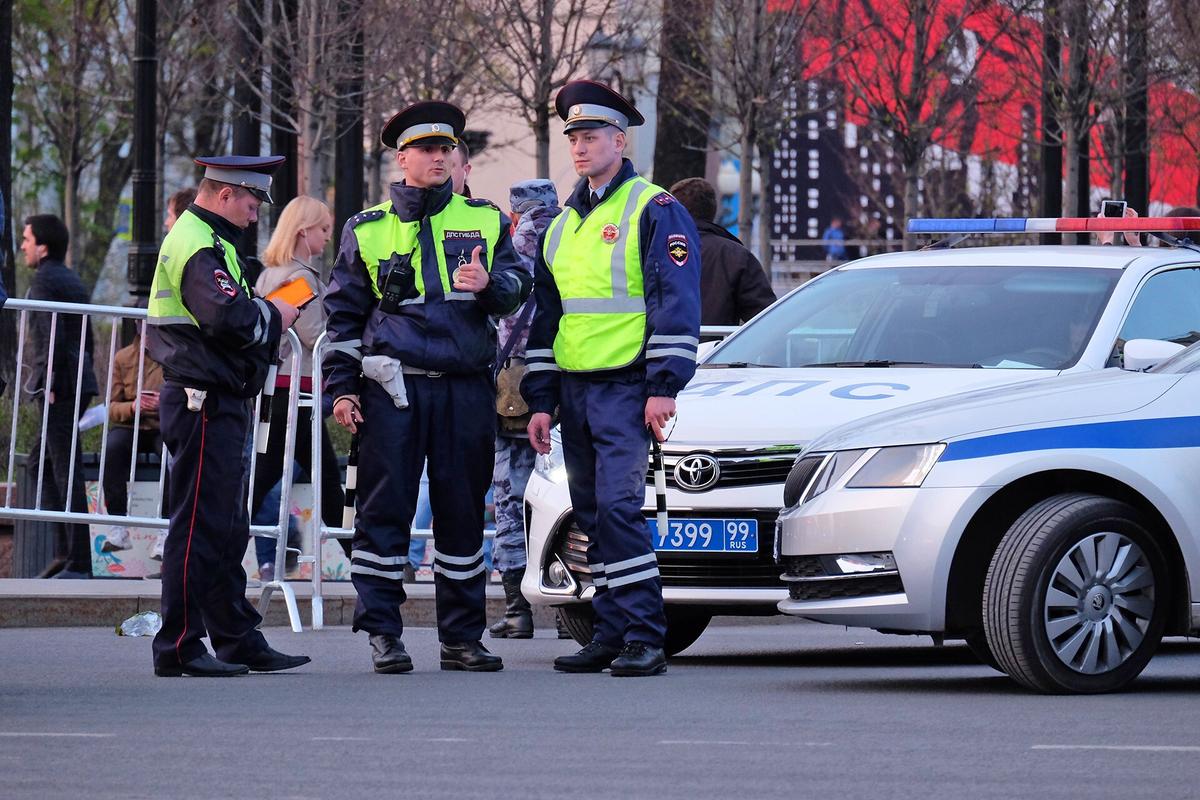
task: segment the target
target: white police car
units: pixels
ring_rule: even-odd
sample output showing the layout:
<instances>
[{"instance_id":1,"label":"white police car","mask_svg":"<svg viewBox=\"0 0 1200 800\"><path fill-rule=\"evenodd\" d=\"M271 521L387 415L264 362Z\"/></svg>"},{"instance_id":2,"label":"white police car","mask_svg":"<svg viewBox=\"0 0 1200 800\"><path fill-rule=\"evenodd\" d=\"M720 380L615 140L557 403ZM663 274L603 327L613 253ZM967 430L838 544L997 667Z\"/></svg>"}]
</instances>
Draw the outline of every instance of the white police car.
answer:
<instances>
[{"instance_id":1,"label":"white police car","mask_svg":"<svg viewBox=\"0 0 1200 800\"><path fill-rule=\"evenodd\" d=\"M1146 373L1116 369L975 392L879 415L821 438L797 462L786 491L788 506L780 515L780 557L791 592L782 611L819 621L966 639L979 656L1029 688L1044 692L1098 692L1118 689L1140 674L1164 634L1189 634L1200 624L1200 490L1200 346L1193 346ZM1126 360L1133 367L1150 361L1164 343L1140 340L1127 343Z\"/></svg>"},{"instance_id":2,"label":"white police car","mask_svg":"<svg viewBox=\"0 0 1200 800\"><path fill-rule=\"evenodd\" d=\"M696 376L678 399L678 420L665 446L671 530L657 531L652 484L647 484L646 509L654 535L668 616L668 653L678 652L693 642L715 614L771 614L788 595L772 553L773 528L783 500L783 484L802 446L835 427L886 410L985 387L1006 387L1049 376L1094 371L1120 362L1122 340L1133 338L1183 338L1200 329L1200 254L1180 248L1076 247L1038 246L943 249L881 255L846 264L805 284L748 323L704 357ZM531 602L560 606L569 629L581 643L589 638L591 583L586 559L587 537L574 523L560 449L539 458L525 496L529 565L522 588ZM941 221L944 228L958 227L961 221Z\"/></svg>"}]
</instances>

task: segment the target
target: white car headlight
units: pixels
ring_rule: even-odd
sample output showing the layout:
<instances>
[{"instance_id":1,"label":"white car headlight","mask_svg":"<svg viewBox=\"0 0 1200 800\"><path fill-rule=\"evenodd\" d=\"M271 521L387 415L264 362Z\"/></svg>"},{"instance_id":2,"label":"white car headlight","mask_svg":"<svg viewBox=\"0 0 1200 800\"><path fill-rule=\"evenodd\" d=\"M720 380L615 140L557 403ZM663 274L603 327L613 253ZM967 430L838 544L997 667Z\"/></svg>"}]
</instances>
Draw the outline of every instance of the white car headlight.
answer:
<instances>
[{"instance_id":1,"label":"white car headlight","mask_svg":"<svg viewBox=\"0 0 1200 800\"><path fill-rule=\"evenodd\" d=\"M856 471L846 484L847 488L919 487L946 447L944 443L881 448Z\"/></svg>"},{"instance_id":2,"label":"white car headlight","mask_svg":"<svg viewBox=\"0 0 1200 800\"><path fill-rule=\"evenodd\" d=\"M536 455L534 468L536 473L543 478L554 483L566 482L567 476L561 438L560 428L556 426L550 431L550 442L551 448L549 453L545 455L540 454Z\"/></svg>"}]
</instances>

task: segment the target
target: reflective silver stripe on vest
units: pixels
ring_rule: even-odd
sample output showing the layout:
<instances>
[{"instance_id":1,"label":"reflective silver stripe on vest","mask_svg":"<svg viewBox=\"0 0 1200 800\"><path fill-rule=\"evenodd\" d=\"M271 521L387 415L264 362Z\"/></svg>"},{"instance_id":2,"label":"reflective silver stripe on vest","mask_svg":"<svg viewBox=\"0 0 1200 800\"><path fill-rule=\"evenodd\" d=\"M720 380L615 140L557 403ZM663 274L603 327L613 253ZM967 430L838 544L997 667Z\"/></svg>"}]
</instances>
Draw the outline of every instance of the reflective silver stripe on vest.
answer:
<instances>
[{"instance_id":1,"label":"reflective silver stripe on vest","mask_svg":"<svg viewBox=\"0 0 1200 800\"><path fill-rule=\"evenodd\" d=\"M560 369L556 363L542 362L538 362L534 363L526 364L526 372L529 373L544 371L560 371Z\"/></svg>"},{"instance_id":2,"label":"reflective silver stripe on vest","mask_svg":"<svg viewBox=\"0 0 1200 800\"><path fill-rule=\"evenodd\" d=\"M155 294L155 299L169 299L173 297L174 293L172 289L168 288L158 290Z\"/></svg>"},{"instance_id":3,"label":"reflective silver stripe on vest","mask_svg":"<svg viewBox=\"0 0 1200 800\"><path fill-rule=\"evenodd\" d=\"M460 301L475 300L476 298L475 294L471 292L451 291L450 293L444 296L446 301Z\"/></svg>"},{"instance_id":4,"label":"reflective silver stripe on vest","mask_svg":"<svg viewBox=\"0 0 1200 800\"><path fill-rule=\"evenodd\" d=\"M640 198L650 186L649 182L635 177L636 185L629 193L619 224L619 235L612 247L612 251L610 255L610 263L612 295L615 299L629 296L628 279L625 267L625 244L630 225L630 220Z\"/></svg>"},{"instance_id":5,"label":"reflective silver stripe on vest","mask_svg":"<svg viewBox=\"0 0 1200 800\"><path fill-rule=\"evenodd\" d=\"M177 316L163 317L149 316L146 321L152 325L165 325L180 324L193 325L197 324L189 317L185 316Z\"/></svg>"},{"instance_id":6,"label":"reflective silver stripe on vest","mask_svg":"<svg viewBox=\"0 0 1200 800\"><path fill-rule=\"evenodd\" d=\"M645 301L643 296L627 297L603 298L582 298L564 299L562 303L563 313L586 314L596 314L645 313Z\"/></svg>"},{"instance_id":7,"label":"reflective silver stripe on vest","mask_svg":"<svg viewBox=\"0 0 1200 800\"><path fill-rule=\"evenodd\" d=\"M648 339L648 345L663 344L661 345L676 344L690 345L693 347L698 347L699 341L698 337L685 335L666 335L652 334Z\"/></svg>"},{"instance_id":8,"label":"reflective silver stripe on vest","mask_svg":"<svg viewBox=\"0 0 1200 800\"><path fill-rule=\"evenodd\" d=\"M557 220L552 224L547 235L547 244L545 254L545 261L548 266L553 264L570 212L569 210L564 210Z\"/></svg>"},{"instance_id":9,"label":"reflective silver stripe on vest","mask_svg":"<svg viewBox=\"0 0 1200 800\"><path fill-rule=\"evenodd\" d=\"M548 348L543 349L528 349L525 355L527 360L538 359L553 359L554 355L553 350Z\"/></svg>"},{"instance_id":10,"label":"reflective silver stripe on vest","mask_svg":"<svg viewBox=\"0 0 1200 800\"><path fill-rule=\"evenodd\" d=\"M660 358L675 356L687 359L691 361L695 361L697 356L695 352L681 348L648 348L645 353L647 359Z\"/></svg>"}]
</instances>

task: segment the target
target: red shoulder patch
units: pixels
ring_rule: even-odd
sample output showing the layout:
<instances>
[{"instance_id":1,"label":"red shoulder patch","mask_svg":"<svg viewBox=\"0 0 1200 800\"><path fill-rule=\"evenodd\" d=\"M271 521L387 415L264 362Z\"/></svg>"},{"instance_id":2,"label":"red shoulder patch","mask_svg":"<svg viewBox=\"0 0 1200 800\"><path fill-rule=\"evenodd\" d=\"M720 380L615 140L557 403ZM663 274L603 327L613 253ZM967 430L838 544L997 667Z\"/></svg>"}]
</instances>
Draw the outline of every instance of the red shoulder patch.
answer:
<instances>
[{"instance_id":1,"label":"red shoulder patch","mask_svg":"<svg viewBox=\"0 0 1200 800\"><path fill-rule=\"evenodd\" d=\"M213 274L216 285L220 291L231 298L236 296L238 291L236 286L230 277L224 270L216 269Z\"/></svg>"}]
</instances>

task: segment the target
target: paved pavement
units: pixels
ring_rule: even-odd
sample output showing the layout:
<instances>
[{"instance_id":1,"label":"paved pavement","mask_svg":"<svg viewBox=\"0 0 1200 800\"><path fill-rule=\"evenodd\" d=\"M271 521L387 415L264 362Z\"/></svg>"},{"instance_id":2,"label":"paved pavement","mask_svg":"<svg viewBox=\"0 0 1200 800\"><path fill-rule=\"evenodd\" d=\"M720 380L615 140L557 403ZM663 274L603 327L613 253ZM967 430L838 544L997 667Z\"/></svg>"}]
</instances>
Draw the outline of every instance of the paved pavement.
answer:
<instances>
[{"instance_id":1,"label":"paved pavement","mask_svg":"<svg viewBox=\"0 0 1200 800\"><path fill-rule=\"evenodd\" d=\"M155 679L150 672L149 640L116 637L102 629L0 629L0 796L8 800L68 798L330 798L334 797L667 798L1110 798L1199 796L1200 643L1172 640L1127 694L1096 697L1044 697L1027 694L996 672L974 663L963 645L934 648L927 638L895 637L789 621L776 625L714 626L659 679L553 674L549 661L574 645L551 638L491 643L507 662L501 674L462 674L437 671L435 631L413 628L405 637L418 669L408 676L371 675L365 636L340 627L297 635L275 627L267 635L280 650L312 654L314 663L291 674L255 675L233 679Z\"/></svg>"}]
</instances>

